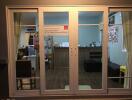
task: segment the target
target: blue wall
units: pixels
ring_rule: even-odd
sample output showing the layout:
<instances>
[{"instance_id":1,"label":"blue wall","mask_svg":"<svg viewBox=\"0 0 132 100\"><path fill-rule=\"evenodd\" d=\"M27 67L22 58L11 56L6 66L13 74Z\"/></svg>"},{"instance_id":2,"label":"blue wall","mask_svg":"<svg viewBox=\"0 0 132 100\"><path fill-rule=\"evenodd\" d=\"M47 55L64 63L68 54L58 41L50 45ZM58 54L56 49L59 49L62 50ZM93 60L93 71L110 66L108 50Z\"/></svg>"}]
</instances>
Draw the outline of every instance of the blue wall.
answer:
<instances>
[{"instance_id":1,"label":"blue wall","mask_svg":"<svg viewBox=\"0 0 132 100\"><path fill-rule=\"evenodd\" d=\"M116 31L118 35L118 42L112 42L114 43L110 42L109 43L109 51L110 61L111 61L120 65L124 64L125 66L127 63L127 56L126 52L121 51L123 50L123 29L122 25L116 25L117 31ZM122 12L119 12L114 15L115 17L115 24L122 24L121 13Z\"/></svg>"},{"instance_id":2,"label":"blue wall","mask_svg":"<svg viewBox=\"0 0 132 100\"><path fill-rule=\"evenodd\" d=\"M80 26L79 29L79 43L77 43L81 46L88 46L91 44L89 43L96 42L100 42L100 35L99 26ZM65 13L60 14L60 17L58 12L58 14L55 14L51 16L49 16L49 13L45 13L45 17L44 20L45 18L44 24L46 25L55 24L53 25L58 24L68 24L68 15L69 14ZM79 24L99 24L101 21L102 16L95 17L79 16ZM54 36L53 39L53 41L58 43L61 44L63 42L68 42L69 40L68 41L68 36Z\"/></svg>"},{"instance_id":3,"label":"blue wall","mask_svg":"<svg viewBox=\"0 0 132 100\"><path fill-rule=\"evenodd\" d=\"M53 39L54 42L61 44L63 42L68 42L69 40L68 36L54 36Z\"/></svg>"},{"instance_id":4,"label":"blue wall","mask_svg":"<svg viewBox=\"0 0 132 100\"><path fill-rule=\"evenodd\" d=\"M59 13L61 12L53 12L51 13L44 13L44 24L46 25L50 25L50 24L54 25L55 23L55 25L60 24L68 24L68 13L63 12Z\"/></svg>"},{"instance_id":5,"label":"blue wall","mask_svg":"<svg viewBox=\"0 0 132 100\"><path fill-rule=\"evenodd\" d=\"M80 26L79 29L79 45L85 47L85 46L89 46L91 44L89 43L95 42L99 42L100 40L100 36L98 35L100 35L99 31L99 27L97 26Z\"/></svg>"}]
</instances>

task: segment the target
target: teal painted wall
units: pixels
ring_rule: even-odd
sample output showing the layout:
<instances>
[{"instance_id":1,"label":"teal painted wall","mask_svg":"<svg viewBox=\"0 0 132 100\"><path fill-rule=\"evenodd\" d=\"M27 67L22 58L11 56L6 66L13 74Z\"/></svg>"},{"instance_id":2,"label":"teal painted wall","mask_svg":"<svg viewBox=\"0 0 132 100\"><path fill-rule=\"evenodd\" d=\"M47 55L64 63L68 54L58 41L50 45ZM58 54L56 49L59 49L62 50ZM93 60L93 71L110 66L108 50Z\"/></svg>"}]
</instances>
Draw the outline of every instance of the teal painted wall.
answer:
<instances>
[{"instance_id":1,"label":"teal painted wall","mask_svg":"<svg viewBox=\"0 0 132 100\"><path fill-rule=\"evenodd\" d=\"M78 36L79 34L78 44L81 46L88 46L91 44L89 43L96 42L100 42L100 31L99 26L80 26L78 32L79 30L79 32ZM53 16L49 16L49 13L45 13L44 22L45 25L51 25L64 24L68 24L68 14L66 13L61 13L60 15L60 13L52 15ZM85 16L86 17L81 16L81 18L79 15L79 24L98 24L102 21L101 17L102 19L102 16L92 17L94 16L89 17ZM53 39L53 41L59 43L57 44L61 44L63 42L68 42L69 40L68 41L68 36L54 36Z\"/></svg>"},{"instance_id":2,"label":"teal painted wall","mask_svg":"<svg viewBox=\"0 0 132 100\"><path fill-rule=\"evenodd\" d=\"M118 37L118 42L113 43L115 42L109 42L109 52L110 60L115 63L120 65L124 64L125 66L127 63L127 53L125 52L123 52L123 29L122 25L116 25L117 32L116 30ZM119 12L114 15L115 17L115 24L122 24L121 12Z\"/></svg>"}]
</instances>

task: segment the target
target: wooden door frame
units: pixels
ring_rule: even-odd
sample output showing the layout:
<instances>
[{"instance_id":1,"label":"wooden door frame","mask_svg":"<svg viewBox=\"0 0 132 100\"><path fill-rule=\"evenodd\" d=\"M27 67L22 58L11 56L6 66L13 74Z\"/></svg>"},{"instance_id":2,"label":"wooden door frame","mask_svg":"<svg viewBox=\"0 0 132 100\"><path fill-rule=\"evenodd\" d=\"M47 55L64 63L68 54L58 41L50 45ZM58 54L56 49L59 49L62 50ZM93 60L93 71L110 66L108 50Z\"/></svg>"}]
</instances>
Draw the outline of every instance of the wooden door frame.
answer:
<instances>
[{"instance_id":1,"label":"wooden door frame","mask_svg":"<svg viewBox=\"0 0 132 100\"><path fill-rule=\"evenodd\" d=\"M107 86L108 90L108 94L113 95L119 95L117 94L124 95L131 95L132 93L132 65L129 69L130 75L129 79L130 77L129 85L130 83L130 88L126 89L128 88L108 88ZM109 9L109 13L111 11L115 12L128 11L132 11L132 7L127 6L129 7L125 6L127 7L110 7ZM132 64L132 63L131 62L131 64ZM131 72L130 73L130 71L131 71Z\"/></svg>"},{"instance_id":2,"label":"wooden door frame","mask_svg":"<svg viewBox=\"0 0 132 100\"><path fill-rule=\"evenodd\" d=\"M6 11L7 29L7 37L9 37L7 43L8 41L8 65L9 89L9 96L11 97L18 96L16 97L29 96L48 96L59 95L57 96L66 95L80 95L84 96L89 95L115 95L120 95L120 94L124 95L128 95L128 93L132 93L132 89L127 90L123 89L117 90L119 89L108 89L107 86L107 71L105 70L108 70L107 65L108 65L107 63L108 53L107 55L108 49L107 51L108 47L108 13L109 9L113 8L116 9L124 9L131 8L131 6L101 6L97 5L87 6L80 5L71 7L72 6L57 6L59 5L52 6L48 6L42 7L44 6L27 6L23 5L23 6L12 5L10 6L6 6ZM103 77L104 75L103 82L103 90L96 90L98 89L87 91L78 91L76 90L78 85L78 82L76 82L77 84L74 84L74 81L78 81L78 68L75 71L74 75L72 76L74 69L74 67L71 67L72 65L69 66L72 68L70 72L71 73L70 80L72 79L75 80L70 82L72 88L74 90L69 93L64 93L60 94L58 91L58 93L50 92L44 93L43 89L44 90L45 89L44 85L44 79L45 81L43 70L44 72L44 68L42 67L41 66L40 79L40 85L42 86L40 90L34 90L26 91L24 90L20 91L16 91L15 88L15 77L14 72L15 74L14 67L15 66L12 60L14 60L14 58L13 58L15 54L14 49L14 45L12 45L13 38L12 33L14 32L12 23L13 23L11 14L13 9L14 10L17 11L21 10L22 11L28 9L35 9L39 12L38 15L39 19L42 18L41 14L39 13L43 11L43 8L47 8L46 7L49 7L52 11L54 7L56 10L54 9L54 11L57 11L58 7L62 7L64 8L59 10L63 12L65 11L63 10L71 12L74 11L77 13L78 11L101 11L99 10L104 11L104 26L103 43L104 41L103 48L103 58L102 58L104 62L103 63ZM71 64L72 63L76 65L78 67L77 62L78 64L78 60L77 57L75 58L77 59L73 58L78 55L78 51L77 46L78 45L75 41L71 40L73 48L72 48L68 50L72 53L73 49L75 50L74 57L73 57L71 57ZM39 31L43 33L44 31L42 28L42 22L39 21ZM68 26L71 27L70 32L77 32L77 30L72 30L72 25ZM43 34L41 34L40 37L41 40L40 45L42 44L42 38ZM44 64L42 60L40 62L43 67L44 65ZM40 49L41 54L43 52L45 51L42 49ZM75 24L77 28L77 26L79 25ZM72 59L75 59L75 60L74 62ZM75 38L78 39L78 36ZM91 10L89 9L87 8L91 8ZM41 56L42 58L45 56ZM42 48L41 45L40 47ZM97 9L98 7L98 10ZM72 37L71 38L72 40ZM132 82L132 79L131 80ZM132 87L132 84L131 85Z\"/></svg>"},{"instance_id":3,"label":"wooden door frame","mask_svg":"<svg viewBox=\"0 0 132 100\"><path fill-rule=\"evenodd\" d=\"M39 95L39 91L41 90L35 90L29 91L31 90L27 91L29 90L21 90L23 91L19 90L16 90L16 74L15 74L16 72L15 65L16 67L15 62L15 58L16 56L15 47L16 49L15 44L14 29L14 24L13 13L16 12L37 12L37 8L31 9L32 8L28 9L24 9L20 8L21 9L11 8L6 8L6 13L7 19L6 17L7 23L7 32L8 42L7 40L8 44L8 73L9 81L8 79L9 83L9 96L11 97L16 95L18 96L33 95Z\"/></svg>"},{"instance_id":4,"label":"wooden door frame","mask_svg":"<svg viewBox=\"0 0 132 100\"><path fill-rule=\"evenodd\" d=\"M102 33L107 33L108 31L107 24L108 26L108 20L107 22L108 16L107 18L108 14L108 8L106 7L46 7L42 8L43 10L43 12L69 12L69 40L71 41L69 41L71 45L70 46L70 54L71 54L72 51L72 55L70 55L70 56L71 60L75 59L73 60L75 61L70 61L70 86L72 87L72 91L74 91L70 93L75 94L89 94L87 93L92 94L90 93L94 94L98 94L97 93L101 94L103 93L107 93L107 82L106 84L107 76L107 72L104 70L107 70L107 67L104 66L107 66L107 44L106 44L108 40L107 39L107 35L109 34L103 34L103 45L102 50L103 54L102 56L103 58L102 62L103 60L102 66L103 64L102 69L103 69L102 72L102 89L86 90L88 91L82 90L84 91L79 90L79 91L77 90L78 86L78 25L79 27L78 22L78 12L81 11L100 11L104 12L103 16L104 22L104 32ZM49 94L52 94L52 92L56 94L61 93L66 93L62 91L58 92L54 90L55 91L50 91ZM76 29L74 28L75 26L76 28ZM47 93L47 91L44 92Z\"/></svg>"}]
</instances>

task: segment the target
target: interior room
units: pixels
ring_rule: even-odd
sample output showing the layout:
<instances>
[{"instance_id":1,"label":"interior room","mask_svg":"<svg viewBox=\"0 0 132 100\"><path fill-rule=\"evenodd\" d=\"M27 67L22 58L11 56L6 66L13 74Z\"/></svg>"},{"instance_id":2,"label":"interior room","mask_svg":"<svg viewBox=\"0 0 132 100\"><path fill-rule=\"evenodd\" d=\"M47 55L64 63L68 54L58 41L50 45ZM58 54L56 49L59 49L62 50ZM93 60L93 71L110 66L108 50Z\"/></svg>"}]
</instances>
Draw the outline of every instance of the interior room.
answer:
<instances>
[{"instance_id":1,"label":"interior room","mask_svg":"<svg viewBox=\"0 0 132 100\"><path fill-rule=\"evenodd\" d=\"M44 69L45 69L46 89L49 90L58 89L69 90L69 67L70 69L69 62L69 34L68 30L69 26L69 16L67 12L47 12L43 14L44 33L43 38L44 46L43 44L44 52L45 64ZM83 90L100 89L102 88L102 54L103 28L104 23L103 18L103 12L79 12L78 17L78 72L79 90ZM18 13L14 13L14 22L15 38L16 46L15 44L16 56L16 78L17 90L35 90L40 88L40 82L39 84L40 76L40 65L39 37L40 33L38 31L38 18L37 13L31 12L24 12L20 13L16 12ZM109 12L109 30L108 59L108 88L128 88L130 79L127 71L128 69L128 55L126 47L125 48L124 37L123 39L125 29L123 27L123 22L125 19L122 12Z\"/></svg>"},{"instance_id":2,"label":"interior room","mask_svg":"<svg viewBox=\"0 0 132 100\"><path fill-rule=\"evenodd\" d=\"M130 83L129 73L130 67L128 62L129 60L129 56L131 55L128 55L129 50L131 47L129 46L128 48L128 42L130 42L130 41L126 35L128 33L129 33L126 27L129 27L125 24L129 25L131 20L131 17L129 20L129 14L132 12L110 12L109 17L109 38L108 55L109 60L108 61L108 84L109 88L129 88L129 81ZM127 41L126 43L126 39L128 39ZM111 83L112 80L112 85Z\"/></svg>"},{"instance_id":3,"label":"interior room","mask_svg":"<svg viewBox=\"0 0 132 100\"><path fill-rule=\"evenodd\" d=\"M38 28L37 13L32 13L25 12L21 13L14 13L14 22L15 38L16 46L15 44L16 50L15 48L16 54L16 84L18 85L15 87L19 90L20 90L27 89L25 90L32 89L39 89L39 82L40 78L39 67L39 49L38 42L39 44L38 32Z\"/></svg>"}]
</instances>

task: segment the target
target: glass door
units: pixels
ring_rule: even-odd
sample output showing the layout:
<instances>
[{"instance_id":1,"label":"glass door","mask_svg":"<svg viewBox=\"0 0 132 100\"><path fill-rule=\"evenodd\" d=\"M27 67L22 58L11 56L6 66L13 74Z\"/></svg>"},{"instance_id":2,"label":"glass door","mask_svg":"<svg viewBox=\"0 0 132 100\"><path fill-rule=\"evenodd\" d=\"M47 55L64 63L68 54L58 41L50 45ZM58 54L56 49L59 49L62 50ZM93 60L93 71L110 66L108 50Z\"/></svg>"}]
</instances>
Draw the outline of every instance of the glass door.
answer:
<instances>
[{"instance_id":1,"label":"glass door","mask_svg":"<svg viewBox=\"0 0 132 100\"><path fill-rule=\"evenodd\" d=\"M43 17L44 21L44 35L43 39L44 43L44 48L45 66L45 76L46 86L46 90L69 90L69 40L68 23L69 23L68 18L68 13L66 12L45 12Z\"/></svg>"},{"instance_id":2,"label":"glass door","mask_svg":"<svg viewBox=\"0 0 132 100\"><path fill-rule=\"evenodd\" d=\"M34 11L27 10L27 12L23 10L19 12L17 11L13 13L14 33L10 41L14 43L13 47L14 49L10 51L14 53L10 55L10 60L12 59L13 58L15 62L14 64L10 61L11 65L12 70L11 74L15 77L16 82L12 82L12 86L16 86L16 91L20 91L19 96L22 93L28 93L27 90L35 90L31 92L34 92L44 94L82 94L80 93L87 94L106 93L107 87L107 43L108 43L107 39L108 33L107 35L108 15L108 9L104 7L99 7L101 8L95 7L41 7Z\"/></svg>"},{"instance_id":3,"label":"glass door","mask_svg":"<svg viewBox=\"0 0 132 100\"><path fill-rule=\"evenodd\" d=\"M46 10L42 9L40 13L42 19L41 20L43 33L42 37L41 37L43 46L42 44L42 49L41 56L43 60L41 65L43 74L42 75L43 78L42 81L43 90L41 91L45 91L42 93L55 94L65 94L70 93L72 89L71 84L72 80L71 79L72 73L71 75L72 69L71 55L71 46L72 42L70 41L71 36L69 33L69 14L68 10L59 11L61 10L59 9L55 10L54 7L51 11L49 6L49 9Z\"/></svg>"},{"instance_id":4,"label":"glass door","mask_svg":"<svg viewBox=\"0 0 132 100\"><path fill-rule=\"evenodd\" d=\"M103 25L103 12L79 12L79 23L78 42L78 46L79 52L78 50L79 57L78 55L79 69L79 73L78 71L79 77L79 90L85 90L98 89L102 89L102 43Z\"/></svg>"},{"instance_id":5,"label":"glass door","mask_svg":"<svg viewBox=\"0 0 132 100\"><path fill-rule=\"evenodd\" d=\"M75 94L77 84L76 86L77 81L75 77L76 77L76 66L74 65L78 64L75 62L77 58L74 56L76 56L75 47L75 41L77 41L77 34L76 36L77 30L77 11L71 7L45 7L39 10L41 15L43 16L40 22L42 25L43 35L41 38L43 42L42 53L43 59L41 63L44 67L42 67L43 69L44 74L40 75L44 78L42 80L43 92L41 93L48 94Z\"/></svg>"},{"instance_id":6,"label":"glass door","mask_svg":"<svg viewBox=\"0 0 132 100\"><path fill-rule=\"evenodd\" d=\"M102 87L102 43L103 25L103 12L79 12L79 26L78 41L79 57L78 61L79 65L79 90L86 90L97 89L101 89Z\"/></svg>"},{"instance_id":7,"label":"glass door","mask_svg":"<svg viewBox=\"0 0 132 100\"><path fill-rule=\"evenodd\" d=\"M107 35L109 35L104 33L106 32L107 34L107 16L108 10L103 8L99 8L87 7L87 9L82 7L78 8L63 8L62 11L58 11L59 7L54 9L49 7L43 11L43 9L41 13L43 20L41 20L43 32L42 39L43 43L42 48L43 50L42 55L44 60L42 62L44 67L43 72L44 70L43 79L43 84L44 93L58 94L63 93L97 93L106 93L107 87L106 82L107 79L105 70L107 70L106 62L107 56L107 45L106 47L107 39ZM106 28L103 27L105 26Z\"/></svg>"},{"instance_id":8,"label":"glass door","mask_svg":"<svg viewBox=\"0 0 132 100\"><path fill-rule=\"evenodd\" d=\"M107 58L107 40L106 36L108 35L106 29L107 31L107 22L105 18L107 17L107 12L105 11L105 7L104 9L100 8L92 9L94 8L87 8L90 10L85 11L82 10L78 12L78 51L78 78L77 76L78 83L78 87L79 93L93 93L91 94L98 93L106 93L107 89L106 82L106 75L108 74L105 74L107 69L106 62L105 62Z\"/></svg>"},{"instance_id":9,"label":"glass door","mask_svg":"<svg viewBox=\"0 0 132 100\"><path fill-rule=\"evenodd\" d=\"M39 40L38 21L38 14L37 9L26 9L22 10L22 9L17 10L13 9L10 14L10 31L8 34L10 38L8 42L9 46L10 53L9 58L9 66L11 67L10 78L11 78L10 83L11 86L9 87L12 89L13 93L15 92L16 94L27 93L32 90L33 91L39 91L40 89L40 65L39 61L40 57L39 48ZM26 92L23 92L24 91Z\"/></svg>"},{"instance_id":10,"label":"glass door","mask_svg":"<svg viewBox=\"0 0 132 100\"><path fill-rule=\"evenodd\" d=\"M132 64L131 57L132 51L131 44L132 38L131 40L132 34L131 36L132 30L131 32L132 16L132 9L130 8L125 9L127 8L122 9L118 8L117 9L111 8L109 14L109 27L108 25L109 31L109 38L108 53L109 57L108 66L108 85L109 93L120 93L129 94L131 90L132 75L131 72L132 69L131 64Z\"/></svg>"}]
</instances>

